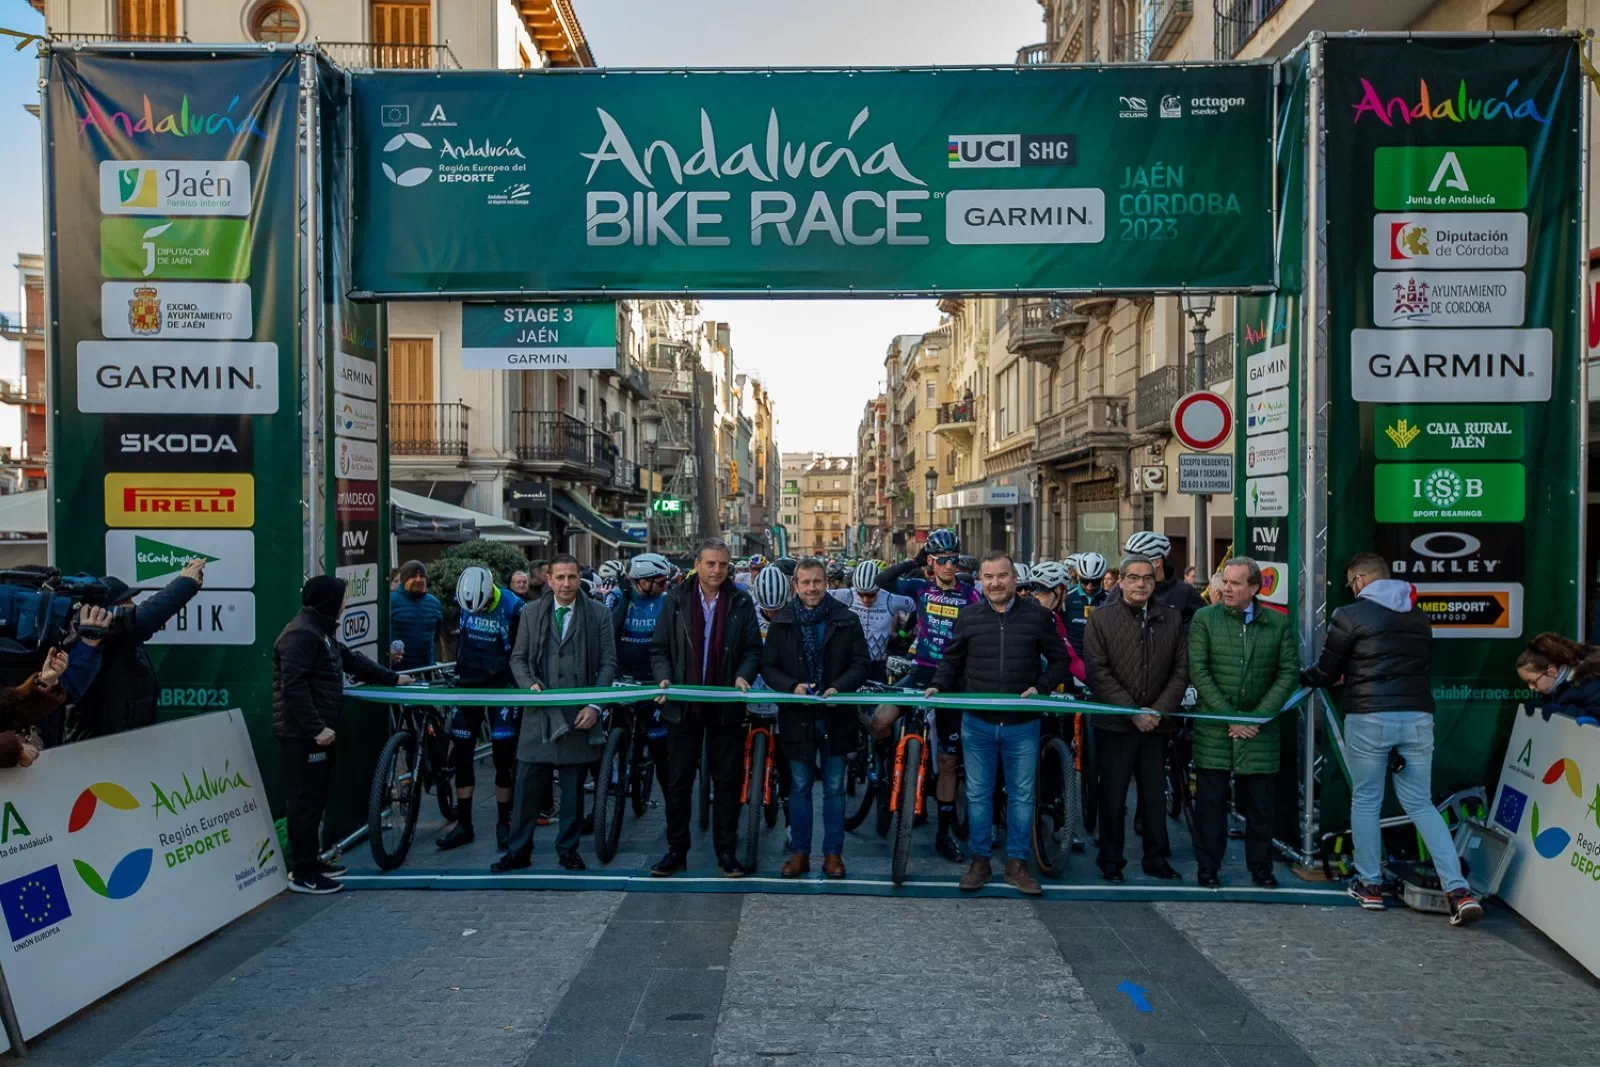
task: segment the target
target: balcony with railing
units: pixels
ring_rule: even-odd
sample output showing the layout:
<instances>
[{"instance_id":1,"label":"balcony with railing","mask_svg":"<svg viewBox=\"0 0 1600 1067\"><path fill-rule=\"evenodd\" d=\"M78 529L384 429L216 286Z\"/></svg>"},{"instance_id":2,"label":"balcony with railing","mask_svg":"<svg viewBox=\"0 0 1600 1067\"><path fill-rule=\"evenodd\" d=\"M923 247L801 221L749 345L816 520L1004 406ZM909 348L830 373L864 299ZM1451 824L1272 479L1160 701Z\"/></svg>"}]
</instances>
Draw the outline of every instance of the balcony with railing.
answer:
<instances>
[{"instance_id":1,"label":"balcony with railing","mask_svg":"<svg viewBox=\"0 0 1600 1067\"><path fill-rule=\"evenodd\" d=\"M322 53L339 65L348 69L420 69L429 70L460 69L460 65L448 44L379 43L375 42L332 42L319 40L317 44Z\"/></svg>"},{"instance_id":2,"label":"balcony with railing","mask_svg":"<svg viewBox=\"0 0 1600 1067\"><path fill-rule=\"evenodd\" d=\"M43 338L43 321L29 322L23 312L12 310L0 310L0 336L8 340L17 341L33 338Z\"/></svg>"},{"instance_id":3,"label":"balcony with railing","mask_svg":"<svg viewBox=\"0 0 1600 1067\"><path fill-rule=\"evenodd\" d=\"M1234 373L1234 336L1231 332L1208 338L1206 348L1206 388L1214 389L1232 381ZM1187 358L1192 369L1194 353L1190 351Z\"/></svg>"},{"instance_id":4,"label":"balcony with railing","mask_svg":"<svg viewBox=\"0 0 1600 1067\"><path fill-rule=\"evenodd\" d=\"M1150 59L1152 37L1149 31L1144 29L1137 29L1119 36L1112 41L1111 58L1112 62L1143 62Z\"/></svg>"},{"instance_id":5,"label":"balcony with railing","mask_svg":"<svg viewBox=\"0 0 1600 1067\"><path fill-rule=\"evenodd\" d=\"M391 402L389 406L389 432L390 454L402 456L445 456L464 457L467 453L469 407L462 403Z\"/></svg>"},{"instance_id":6,"label":"balcony with railing","mask_svg":"<svg viewBox=\"0 0 1600 1067\"><path fill-rule=\"evenodd\" d=\"M970 446L976 434L976 403L970 397L959 402L950 402L939 405L936 410L936 423L934 429L955 447L964 450Z\"/></svg>"},{"instance_id":7,"label":"balcony with railing","mask_svg":"<svg viewBox=\"0 0 1600 1067\"><path fill-rule=\"evenodd\" d=\"M1074 403L1058 413L1040 420L1035 427L1035 458L1040 461L1063 461L1085 455L1096 448L1126 448L1129 434L1129 400L1121 396L1099 396Z\"/></svg>"},{"instance_id":8,"label":"balcony with railing","mask_svg":"<svg viewBox=\"0 0 1600 1067\"><path fill-rule=\"evenodd\" d=\"M1285 0L1214 0L1214 42L1216 59L1227 60L1237 57L1260 27L1284 5Z\"/></svg>"},{"instance_id":9,"label":"balcony with railing","mask_svg":"<svg viewBox=\"0 0 1600 1067\"><path fill-rule=\"evenodd\" d=\"M601 475L607 482L613 477L615 452L609 434L571 415L547 410L513 410L513 448L519 460L528 465L575 468L590 475Z\"/></svg>"},{"instance_id":10,"label":"balcony with railing","mask_svg":"<svg viewBox=\"0 0 1600 1067\"><path fill-rule=\"evenodd\" d=\"M1158 368L1140 377L1136 384L1136 406L1135 417L1137 430L1144 433L1167 430L1172 408L1187 391L1191 377L1186 367L1175 365Z\"/></svg>"},{"instance_id":11,"label":"balcony with railing","mask_svg":"<svg viewBox=\"0 0 1600 1067\"><path fill-rule=\"evenodd\" d=\"M1175 46L1193 19L1193 0L1159 0L1151 23L1150 40L1147 59L1159 60L1167 56Z\"/></svg>"},{"instance_id":12,"label":"balcony with railing","mask_svg":"<svg viewBox=\"0 0 1600 1067\"><path fill-rule=\"evenodd\" d=\"M1047 41L1022 47L1017 50L1015 64L1019 67L1025 67L1049 64L1051 60L1051 45Z\"/></svg>"},{"instance_id":13,"label":"balcony with railing","mask_svg":"<svg viewBox=\"0 0 1600 1067\"><path fill-rule=\"evenodd\" d=\"M140 43L190 43L190 38L185 34L145 34L130 32L112 32L110 33L50 33L50 39L53 44L69 44Z\"/></svg>"},{"instance_id":14,"label":"balcony with railing","mask_svg":"<svg viewBox=\"0 0 1600 1067\"><path fill-rule=\"evenodd\" d=\"M1073 302L1059 299L1023 302L1012 306L1007 317L1007 349L1011 354L1052 367L1059 363L1064 337L1081 336L1088 321L1076 311Z\"/></svg>"},{"instance_id":15,"label":"balcony with railing","mask_svg":"<svg viewBox=\"0 0 1600 1067\"><path fill-rule=\"evenodd\" d=\"M648 388L651 395L662 398L688 399L693 393L693 374L692 370L652 369L648 371Z\"/></svg>"}]
</instances>

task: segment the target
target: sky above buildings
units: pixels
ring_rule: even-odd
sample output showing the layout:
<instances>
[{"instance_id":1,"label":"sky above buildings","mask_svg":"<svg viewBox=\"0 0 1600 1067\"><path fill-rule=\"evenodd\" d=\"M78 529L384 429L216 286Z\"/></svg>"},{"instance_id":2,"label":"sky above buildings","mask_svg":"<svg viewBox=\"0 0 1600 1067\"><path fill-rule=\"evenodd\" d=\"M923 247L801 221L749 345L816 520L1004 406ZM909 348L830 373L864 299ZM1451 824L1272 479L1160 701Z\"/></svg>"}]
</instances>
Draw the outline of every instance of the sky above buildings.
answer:
<instances>
[{"instance_id":1,"label":"sky above buildings","mask_svg":"<svg viewBox=\"0 0 1600 1067\"><path fill-rule=\"evenodd\" d=\"M1038 0L811 0L802 4L769 0L572 0L599 64L607 66L823 66L1011 63L1019 47L1045 37ZM931 330L939 316L931 300L865 301L716 301L705 304L706 317L732 323L734 356L741 369L758 375L775 396L781 449L853 452L861 407L882 381L884 351L894 334ZM38 61L31 46L18 54L0 39L0 142L5 145L4 209L0 211L0 276L7 278L0 309L17 305L16 254L43 247L39 126L22 105L37 101ZM43 33L44 19L22 0L0 1L0 27ZM0 378L17 376L15 345L0 347Z\"/></svg>"}]
</instances>

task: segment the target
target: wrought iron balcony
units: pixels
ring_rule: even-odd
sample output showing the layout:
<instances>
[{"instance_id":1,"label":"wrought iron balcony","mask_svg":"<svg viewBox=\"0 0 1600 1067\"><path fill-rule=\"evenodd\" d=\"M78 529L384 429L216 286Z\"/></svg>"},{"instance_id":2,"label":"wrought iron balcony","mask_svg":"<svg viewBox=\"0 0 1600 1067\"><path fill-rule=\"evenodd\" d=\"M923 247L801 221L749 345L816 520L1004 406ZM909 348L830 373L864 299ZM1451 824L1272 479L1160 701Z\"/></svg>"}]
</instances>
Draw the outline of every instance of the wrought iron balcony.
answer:
<instances>
[{"instance_id":1,"label":"wrought iron balcony","mask_svg":"<svg viewBox=\"0 0 1600 1067\"><path fill-rule=\"evenodd\" d=\"M468 406L462 403L391 402L389 406L389 442L391 455L416 456L448 456L465 457L468 450Z\"/></svg>"},{"instance_id":2,"label":"wrought iron balcony","mask_svg":"<svg viewBox=\"0 0 1600 1067\"><path fill-rule=\"evenodd\" d=\"M1126 448L1129 432L1129 400L1120 396L1100 396L1077 402L1059 413L1040 420L1035 426L1035 458L1040 461L1061 461L1086 454L1096 448Z\"/></svg>"},{"instance_id":3,"label":"wrought iron balcony","mask_svg":"<svg viewBox=\"0 0 1600 1067\"><path fill-rule=\"evenodd\" d=\"M37 338L43 336L43 321L30 322L22 312L10 310L0 311L0 336L8 340L20 341L26 338Z\"/></svg>"},{"instance_id":4,"label":"wrought iron balcony","mask_svg":"<svg viewBox=\"0 0 1600 1067\"><path fill-rule=\"evenodd\" d=\"M1158 60L1168 55L1192 20L1193 16L1193 0L1159 0L1152 22L1151 37L1147 59Z\"/></svg>"},{"instance_id":5,"label":"wrought iron balcony","mask_svg":"<svg viewBox=\"0 0 1600 1067\"><path fill-rule=\"evenodd\" d=\"M1165 431L1169 425L1172 406L1188 391L1189 374L1184 366L1166 366L1141 376L1136 383L1136 427L1141 432Z\"/></svg>"},{"instance_id":6,"label":"wrought iron balcony","mask_svg":"<svg viewBox=\"0 0 1600 1067\"><path fill-rule=\"evenodd\" d=\"M616 452L608 433L565 413L540 410L519 410L513 412L513 436L515 453L524 463L567 465L602 475L606 481L612 477Z\"/></svg>"},{"instance_id":7,"label":"wrought iron balcony","mask_svg":"<svg viewBox=\"0 0 1600 1067\"><path fill-rule=\"evenodd\" d=\"M1286 0L1214 0L1214 42L1216 59L1226 60L1237 57L1260 27L1282 7Z\"/></svg>"},{"instance_id":8,"label":"wrought iron balcony","mask_svg":"<svg viewBox=\"0 0 1600 1067\"><path fill-rule=\"evenodd\" d=\"M317 45L324 55L341 66L350 69L461 69L448 44L428 44L318 41Z\"/></svg>"},{"instance_id":9,"label":"wrought iron balcony","mask_svg":"<svg viewBox=\"0 0 1600 1067\"><path fill-rule=\"evenodd\" d=\"M50 39L53 43L72 44L127 43L188 43L191 39L185 34L164 35L160 34L143 34L128 32L113 32L111 33L50 33Z\"/></svg>"},{"instance_id":10,"label":"wrought iron balcony","mask_svg":"<svg viewBox=\"0 0 1600 1067\"><path fill-rule=\"evenodd\" d=\"M1142 62L1149 60L1152 38L1150 32L1142 28L1118 36L1112 43L1111 58L1113 62Z\"/></svg>"},{"instance_id":11,"label":"wrought iron balcony","mask_svg":"<svg viewBox=\"0 0 1600 1067\"><path fill-rule=\"evenodd\" d=\"M975 401L970 399L960 402L947 403L939 405L936 411L936 422L938 426L963 424L972 424L974 420Z\"/></svg>"},{"instance_id":12,"label":"wrought iron balcony","mask_svg":"<svg viewBox=\"0 0 1600 1067\"><path fill-rule=\"evenodd\" d=\"M1206 388L1214 388L1232 381L1234 373L1234 335L1230 333L1207 338L1206 379ZM1194 354L1191 350L1188 354L1188 364L1191 369L1191 378Z\"/></svg>"}]
</instances>

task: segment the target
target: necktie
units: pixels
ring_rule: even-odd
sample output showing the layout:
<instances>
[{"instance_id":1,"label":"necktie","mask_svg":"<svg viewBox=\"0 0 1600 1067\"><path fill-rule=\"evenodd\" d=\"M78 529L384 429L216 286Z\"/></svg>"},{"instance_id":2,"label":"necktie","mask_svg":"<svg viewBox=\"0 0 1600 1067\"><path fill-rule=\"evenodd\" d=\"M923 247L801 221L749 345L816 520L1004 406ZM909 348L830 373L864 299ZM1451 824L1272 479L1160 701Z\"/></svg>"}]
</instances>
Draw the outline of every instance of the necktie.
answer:
<instances>
[{"instance_id":1,"label":"necktie","mask_svg":"<svg viewBox=\"0 0 1600 1067\"><path fill-rule=\"evenodd\" d=\"M555 611L555 621L558 640L564 638L566 620L567 616L570 611L570 607L558 606Z\"/></svg>"}]
</instances>

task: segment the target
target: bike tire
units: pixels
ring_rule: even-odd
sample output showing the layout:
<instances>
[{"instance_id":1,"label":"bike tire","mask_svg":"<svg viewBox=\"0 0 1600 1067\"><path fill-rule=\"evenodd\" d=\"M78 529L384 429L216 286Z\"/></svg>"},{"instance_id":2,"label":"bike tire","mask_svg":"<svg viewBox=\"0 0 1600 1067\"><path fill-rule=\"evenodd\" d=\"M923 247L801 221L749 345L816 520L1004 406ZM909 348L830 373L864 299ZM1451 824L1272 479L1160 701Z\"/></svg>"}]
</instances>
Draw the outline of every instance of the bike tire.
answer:
<instances>
[{"instance_id":1,"label":"bike tire","mask_svg":"<svg viewBox=\"0 0 1600 1067\"><path fill-rule=\"evenodd\" d=\"M616 854L626 807L626 793L629 782L627 759L627 732L619 725L609 731L600 762L600 776L596 784L594 849L597 859L603 864L609 863Z\"/></svg>"},{"instance_id":2,"label":"bike tire","mask_svg":"<svg viewBox=\"0 0 1600 1067\"><path fill-rule=\"evenodd\" d=\"M654 763L647 759L634 763L634 773L632 778L631 801L635 818L642 818L648 809L654 782Z\"/></svg>"},{"instance_id":3,"label":"bike tire","mask_svg":"<svg viewBox=\"0 0 1600 1067\"><path fill-rule=\"evenodd\" d=\"M712 785L710 780L709 737L703 737L698 768L698 784L697 789L699 801L698 827L702 833L709 829L712 817L711 802Z\"/></svg>"},{"instance_id":4,"label":"bike tire","mask_svg":"<svg viewBox=\"0 0 1600 1067\"><path fill-rule=\"evenodd\" d=\"M1068 815L1070 790L1075 784L1068 773L1072 766L1072 755L1064 741L1056 736L1046 740L1040 751L1037 770L1032 840L1035 861L1041 873L1050 878L1059 878L1065 869L1072 824Z\"/></svg>"},{"instance_id":5,"label":"bike tire","mask_svg":"<svg viewBox=\"0 0 1600 1067\"><path fill-rule=\"evenodd\" d=\"M1076 764L1075 754L1069 745L1069 755L1065 767L1065 822L1064 843L1071 852L1084 852L1090 836L1086 830L1083 798L1087 786Z\"/></svg>"},{"instance_id":6,"label":"bike tire","mask_svg":"<svg viewBox=\"0 0 1600 1067\"><path fill-rule=\"evenodd\" d=\"M1195 840L1194 794L1190 788L1190 778L1189 769L1185 768L1179 781L1181 810L1181 815L1191 841Z\"/></svg>"},{"instance_id":7,"label":"bike tire","mask_svg":"<svg viewBox=\"0 0 1600 1067\"><path fill-rule=\"evenodd\" d=\"M446 822L454 822L456 818L456 806L454 772L449 759L450 738L446 737L429 738L428 749L429 760L432 771L433 787L441 815Z\"/></svg>"},{"instance_id":8,"label":"bike tire","mask_svg":"<svg viewBox=\"0 0 1600 1067\"><path fill-rule=\"evenodd\" d=\"M747 778L748 797L744 806L744 816L738 856L739 861L748 873L755 873L759 852L759 845L764 814L764 792L768 766L768 735L763 732L756 732L751 739Z\"/></svg>"},{"instance_id":9,"label":"bike tire","mask_svg":"<svg viewBox=\"0 0 1600 1067\"><path fill-rule=\"evenodd\" d=\"M877 784L869 773L859 779L852 777L851 782L859 781L861 787L856 791L849 794L858 798L857 804L847 812L844 826L847 832L853 832L865 822L873 806L874 796L877 791ZM870 761L876 758L875 753L868 751L865 758ZM852 775L856 771L854 759L852 765Z\"/></svg>"},{"instance_id":10,"label":"bike tire","mask_svg":"<svg viewBox=\"0 0 1600 1067\"><path fill-rule=\"evenodd\" d=\"M881 839L887 839L892 828L893 814L891 803L891 794L893 779L893 763L892 750L886 748L879 760L877 780L874 785L878 813L876 821L877 836Z\"/></svg>"},{"instance_id":11,"label":"bike tire","mask_svg":"<svg viewBox=\"0 0 1600 1067\"><path fill-rule=\"evenodd\" d=\"M417 740L408 730L393 734L380 752L369 793L368 816L369 849L379 870L393 870L403 863L412 842L419 812L421 791ZM385 812L392 818L399 817L399 836L391 839L385 835ZM398 813L393 810L397 803L402 807Z\"/></svg>"},{"instance_id":12,"label":"bike tire","mask_svg":"<svg viewBox=\"0 0 1600 1067\"><path fill-rule=\"evenodd\" d=\"M1164 762L1164 767L1166 778L1166 810L1168 817L1174 820L1180 819L1183 813L1183 797L1186 791L1185 779L1185 769L1177 764L1178 755L1175 744L1169 742Z\"/></svg>"},{"instance_id":13,"label":"bike tire","mask_svg":"<svg viewBox=\"0 0 1600 1067\"><path fill-rule=\"evenodd\" d=\"M898 806L894 814L894 834L891 875L894 885L903 885L907 875L915 817L920 764L923 758L921 739L915 736L905 738L905 754Z\"/></svg>"}]
</instances>

